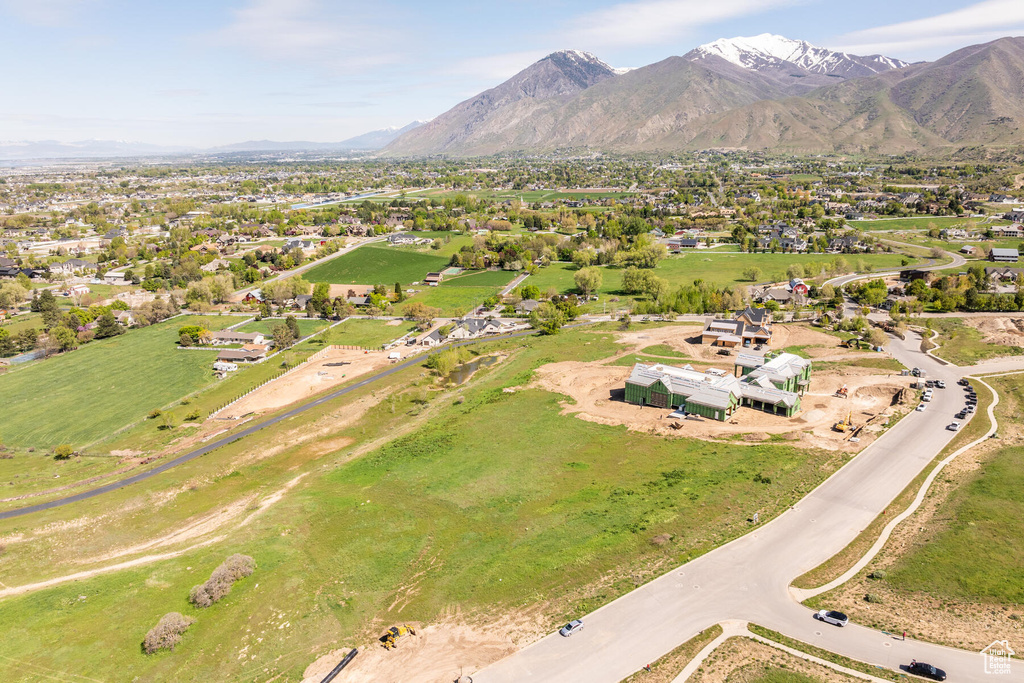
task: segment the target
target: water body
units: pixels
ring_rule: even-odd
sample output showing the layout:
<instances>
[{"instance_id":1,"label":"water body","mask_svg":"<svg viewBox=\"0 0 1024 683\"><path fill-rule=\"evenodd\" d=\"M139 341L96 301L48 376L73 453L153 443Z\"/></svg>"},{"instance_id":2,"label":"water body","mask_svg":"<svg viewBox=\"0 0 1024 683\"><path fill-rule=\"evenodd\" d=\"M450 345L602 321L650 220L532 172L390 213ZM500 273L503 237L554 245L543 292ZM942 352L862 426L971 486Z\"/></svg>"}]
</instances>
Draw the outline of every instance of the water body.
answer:
<instances>
[{"instance_id":1,"label":"water body","mask_svg":"<svg viewBox=\"0 0 1024 683\"><path fill-rule=\"evenodd\" d=\"M452 383L458 385L465 383L475 371L482 367L490 367L499 361L498 356L481 356L480 357L456 367L446 378L447 383Z\"/></svg>"}]
</instances>

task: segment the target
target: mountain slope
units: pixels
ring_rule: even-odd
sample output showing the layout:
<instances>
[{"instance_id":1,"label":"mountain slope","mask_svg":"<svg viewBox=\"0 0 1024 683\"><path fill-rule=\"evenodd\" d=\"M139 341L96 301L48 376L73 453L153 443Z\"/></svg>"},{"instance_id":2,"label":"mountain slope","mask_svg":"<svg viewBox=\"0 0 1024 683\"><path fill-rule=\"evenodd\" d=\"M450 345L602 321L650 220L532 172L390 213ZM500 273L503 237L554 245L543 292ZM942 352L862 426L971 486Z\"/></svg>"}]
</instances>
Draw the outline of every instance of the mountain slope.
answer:
<instances>
[{"instance_id":1,"label":"mountain slope","mask_svg":"<svg viewBox=\"0 0 1024 683\"><path fill-rule=\"evenodd\" d=\"M524 122L554 110L581 92L602 81L616 77L616 71L589 53L567 50L551 54L528 67L500 85L463 102L424 125L400 137L385 149L389 154L410 155L449 152L479 154L511 144L519 138L518 130Z\"/></svg>"}]
</instances>

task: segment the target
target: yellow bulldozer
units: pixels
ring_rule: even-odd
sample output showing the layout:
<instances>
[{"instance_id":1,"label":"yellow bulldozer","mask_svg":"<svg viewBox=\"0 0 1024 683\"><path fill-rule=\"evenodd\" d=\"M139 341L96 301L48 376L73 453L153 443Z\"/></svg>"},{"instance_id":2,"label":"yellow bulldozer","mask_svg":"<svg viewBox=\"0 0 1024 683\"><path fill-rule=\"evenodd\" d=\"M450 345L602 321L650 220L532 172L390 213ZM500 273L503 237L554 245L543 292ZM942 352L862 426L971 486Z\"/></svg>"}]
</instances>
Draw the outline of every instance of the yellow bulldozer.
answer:
<instances>
[{"instance_id":1,"label":"yellow bulldozer","mask_svg":"<svg viewBox=\"0 0 1024 683\"><path fill-rule=\"evenodd\" d=\"M388 650L395 648L400 637L406 635L416 635L415 630L409 625L391 627L380 639L384 648Z\"/></svg>"},{"instance_id":2,"label":"yellow bulldozer","mask_svg":"<svg viewBox=\"0 0 1024 683\"><path fill-rule=\"evenodd\" d=\"M853 428L852 419L852 410L845 419L841 421L834 424L833 427L834 430L839 432L844 433L848 431Z\"/></svg>"}]
</instances>

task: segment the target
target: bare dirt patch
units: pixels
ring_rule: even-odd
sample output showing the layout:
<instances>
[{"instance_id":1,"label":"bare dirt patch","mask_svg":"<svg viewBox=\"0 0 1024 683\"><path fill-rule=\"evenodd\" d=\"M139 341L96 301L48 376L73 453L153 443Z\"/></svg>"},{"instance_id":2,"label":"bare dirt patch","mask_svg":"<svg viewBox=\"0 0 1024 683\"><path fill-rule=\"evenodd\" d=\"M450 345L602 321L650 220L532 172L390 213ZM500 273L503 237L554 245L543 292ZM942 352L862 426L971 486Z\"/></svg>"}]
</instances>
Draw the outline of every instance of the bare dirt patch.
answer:
<instances>
[{"instance_id":1,"label":"bare dirt patch","mask_svg":"<svg viewBox=\"0 0 1024 683\"><path fill-rule=\"evenodd\" d=\"M267 384L221 412L217 417L226 418L237 418L247 414L273 411L332 388L364 374L383 368L390 363L386 353L382 352L341 349L334 349L327 352L325 357L306 364L299 369Z\"/></svg>"},{"instance_id":2,"label":"bare dirt patch","mask_svg":"<svg viewBox=\"0 0 1024 683\"><path fill-rule=\"evenodd\" d=\"M436 683L440 681L453 681L463 674L467 675L516 651L521 645L534 639L543 629L535 618L519 616L484 625L474 625L458 620L428 625L421 628L413 622L417 635L402 637L396 649L387 651L376 641L359 648L359 654L344 671L344 681L354 683L375 683L392 682L413 683ZM347 653L350 648L342 648L320 657L305 670L303 683L318 683ZM381 634L391 624L380 627Z\"/></svg>"},{"instance_id":3,"label":"bare dirt patch","mask_svg":"<svg viewBox=\"0 0 1024 683\"><path fill-rule=\"evenodd\" d=\"M819 664L805 660L759 642L743 637L735 637L727 640L711 654L689 680L695 683L744 683L761 680L766 673L774 668L802 674L816 680L825 681L853 682L859 680Z\"/></svg>"},{"instance_id":4,"label":"bare dirt patch","mask_svg":"<svg viewBox=\"0 0 1024 683\"><path fill-rule=\"evenodd\" d=\"M965 318L965 323L979 330L984 335L982 341L986 343L1007 346L1024 347L1024 318L1016 317L980 317L978 318Z\"/></svg>"},{"instance_id":5,"label":"bare dirt patch","mask_svg":"<svg viewBox=\"0 0 1024 683\"><path fill-rule=\"evenodd\" d=\"M545 365L538 369L535 384L543 389L568 396L571 400L563 403L563 414L571 414L588 421L610 425L623 425L632 430L665 435L707 439L737 439L741 442L759 443L780 435L790 441L801 441L811 447L856 451L870 443L883 429L888 420L899 408L892 405L895 394L910 383L906 378L878 369L848 366L840 370L814 371L809 389L802 398L802 411L794 419L742 408L726 422L669 419L670 410L631 405L625 402L623 388L631 368L607 364L606 360L589 363L570 361ZM691 358L702 358L700 370L710 365L732 373L734 356L720 356L710 347L694 344L687 340L697 328L677 326L620 334L617 341L630 347L612 359L623 358L653 344L665 344ZM798 326L776 326L775 335L804 347L813 342L829 344L822 350L829 350L836 345L834 337ZM859 442L850 442L850 435L833 431L832 426L852 413L854 426L865 426L858 436ZM838 361L879 354L860 354L836 348L826 359ZM838 398L833 395L843 384L848 387L849 399ZM665 364L683 365L689 361L666 359ZM679 430L673 429L674 424L683 425Z\"/></svg>"}]
</instances>

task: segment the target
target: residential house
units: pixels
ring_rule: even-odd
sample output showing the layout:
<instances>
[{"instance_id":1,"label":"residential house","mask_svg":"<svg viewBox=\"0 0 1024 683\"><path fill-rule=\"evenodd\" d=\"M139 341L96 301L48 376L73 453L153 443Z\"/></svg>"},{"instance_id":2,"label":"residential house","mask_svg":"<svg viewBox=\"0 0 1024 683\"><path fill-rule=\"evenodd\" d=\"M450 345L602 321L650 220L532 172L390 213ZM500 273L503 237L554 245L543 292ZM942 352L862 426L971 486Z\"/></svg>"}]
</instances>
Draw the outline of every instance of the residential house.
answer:
<instances>
[{"instance_id":1,"label":"residential house","mask_svg":"<svg viewBox=\"0 0 1024 683\"><path fill-rule=\"evenodd\" d=\"M247 333L230 330L212 331L213 345L238 344L255 344L259 345L264 343L265 339L263 333Z\"/></svg>"},{"instance_id":2,"label":"residential house","mask_svg":"<svg viewBox=\"0 0 1024 683\"><path fill-rule=\"evenodd\" d=\"M424 280L424 284L431 286L438 286L443 280L443 274L440 272L430 272L425 276Z\"/></svg>"},{"instance_id":3,"label":"residential house","mask_svg":"<svg viewBox=\"0 0 1024 683\"><path fill-rule=\"evenodd\" d=\"M254 289L247 293L246 293L241 302L251 305L257 305L264 302L264 298L261 289Z\"/></svg>"},{"instance_id":4,"label":"residential house","mask_svg":"<svg viewBox=\"0 0 1024 683\"><path fill-rule=\"evenodd\" d=\"M1024 237L1024 225L1019 223L1015 223L1008 226L996 226L991 229L993 234L1000 237L1013 238L1020 238Z\"/></svg>"},{"instance_id":5,"label":"residential house","mask_svg":"<svg viewBox=\"0 0 1024 683\"><path fill-rule=\"evenodd\" d=\"M516 304L515 309L516 313L522 315L527 315L531 313L536 309L540 302L533 299L525 299Z\"/></svg>"},{"instance_id":6,"label":"residential house","mask_svg":"<svg viewBox=\"0 0 1024 683\"><path fill-rule=\"evenodd\" d=\"M115 310L113 313L114 318L121 324L127 327L134 327L137 321L132 311L128 310Z\"/></svg>"},{"instance_id":7,"label":"residential house","mask_svg":"<svg viewBox=\"0 0 1024 683\"><path fill-rule=\"evenodd\" d=\"M745 347L764 344L770 344L772 336L771 325L772 316L769 310L762 308L748 308L736 314L733 320L707 319L702 335L702 343L728 348Z\"/></svg>"},{"instance_id":8,"label":"residential house","mask_svg":"<svg viewBox=\"0 0 1024 683\"><path fill-rule=\"evenodd\" d=\"M492 319L470 318L456 321L454 329L449 333L448 337L452 339L470 339L493 334L500 334L503 330L503 326L499 321Z\"/></svg>"},{"instance_id":9,"label":"residential house","mask_svg":"<svg viewBox=\"0 0 1024 683\"><path fill-rule=\"evenodd\" d=\"M388 236L387 240L390 245L395 246L412 245L417 243L418 238L408 233L393 233Z\"/></svg>"},{"instance_id":10,"label":"residential house","mask_svg":"<svg viewBox=\"0 0 1024 683\"><path fill-rule=\"evenodd\" d=\"M261 344L249 344L240 349L226 349L219 352L216 361L219 363L234 363L243 362L250 363L265 359L269 350L268 346Z\"/></svg>"},{"instance_id":11,"label":"residential house","mask_svg":"<svg viewBox=\"0 0 1024 683\"><path fill-rule=\"evenodd\" d=\"M971 245L965 245L960 248L959 252L968 255L975 255L977 252L977 248Z\"/></svg>"}]
</instances>

